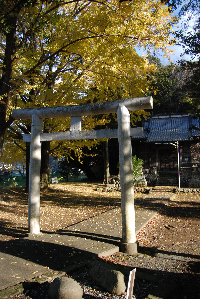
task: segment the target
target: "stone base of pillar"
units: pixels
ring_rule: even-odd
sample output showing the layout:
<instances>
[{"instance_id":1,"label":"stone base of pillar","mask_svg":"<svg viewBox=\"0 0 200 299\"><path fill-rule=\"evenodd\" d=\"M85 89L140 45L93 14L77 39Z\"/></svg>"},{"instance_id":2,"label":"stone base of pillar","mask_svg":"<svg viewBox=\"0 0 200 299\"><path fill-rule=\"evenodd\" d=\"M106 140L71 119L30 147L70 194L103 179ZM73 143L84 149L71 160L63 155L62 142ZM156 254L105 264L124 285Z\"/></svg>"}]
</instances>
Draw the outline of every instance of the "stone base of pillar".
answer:
<instances>
[{"instance_id":1,"label":"stone base of pillar","mask_svg":"<svg viewBox=\"0 0 200 299\"><path fill-rule=\"evenodd\" d=\"M32 232L33 233L28 232L28 237L40 236L44 234L41 232L36 233Z\"/></svg>"},{"instance_id":2,"label":"stone base of pillar","mask_svg":"<svg viewBox=\"0 0 200 299\"><path fill-rule=\"evenodd\" d=\"M37 235L41 234L40 229L29 229L28 232L28 234L33 235Z\"/></svg>"},{"instance_id":3,"label":"stone base of pillar","mask_svg":"<svg viewBox=\"0 0 200 299\"><path fill-rule=\"evenodd\" d=\"M121 243L120 247L120 251L124 253L126 253L130 255L133 255L138 253L138 242L134 242L136 243Z\"/></svg>"}]
</instances>

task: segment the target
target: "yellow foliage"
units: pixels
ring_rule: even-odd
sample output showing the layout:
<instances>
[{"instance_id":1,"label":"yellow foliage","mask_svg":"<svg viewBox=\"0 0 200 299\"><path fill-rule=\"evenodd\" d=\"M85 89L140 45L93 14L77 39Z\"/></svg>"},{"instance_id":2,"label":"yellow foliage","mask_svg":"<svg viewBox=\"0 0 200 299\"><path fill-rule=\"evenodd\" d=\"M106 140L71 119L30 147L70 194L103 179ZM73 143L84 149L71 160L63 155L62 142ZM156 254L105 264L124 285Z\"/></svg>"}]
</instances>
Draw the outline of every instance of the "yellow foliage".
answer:
<instances>
[{"instance_id":1,"label":"yellow foliage","mask_svg":"<svg viewBox=\"0 0 200 299\"><path fill-rule=\"evenodd\" d=\"M120 3L116 0L98 1L72 1L67 2L59 1L38 1L34 6L25 6L18 18L18 24L16 40L17 45L13 60L12 85L13 87L7 109L9 115L14 108L49 107L103 101L109 101L145 95L148 89L147 74L155 67L149 64L145 57L140 57L136 52L136 47L142 47L148 51L152 49L157 50L163 49L164 53L169 54L168 45L172 43L170 35L172 24L175 20L167 7L159 0L140 1L142 0L126 1ZM103 118L85 117L83 121L83 129L93 129L97 124L101 125L110 122L104 115ZM70 128L70 119L61 120L48 120L51 126L52 131L63 131ZM72 143L78 148L84 141ZM138 112L139 118L145 112ZM21 100L24 95L27 101Z\"/></svg>"}]
</instances>

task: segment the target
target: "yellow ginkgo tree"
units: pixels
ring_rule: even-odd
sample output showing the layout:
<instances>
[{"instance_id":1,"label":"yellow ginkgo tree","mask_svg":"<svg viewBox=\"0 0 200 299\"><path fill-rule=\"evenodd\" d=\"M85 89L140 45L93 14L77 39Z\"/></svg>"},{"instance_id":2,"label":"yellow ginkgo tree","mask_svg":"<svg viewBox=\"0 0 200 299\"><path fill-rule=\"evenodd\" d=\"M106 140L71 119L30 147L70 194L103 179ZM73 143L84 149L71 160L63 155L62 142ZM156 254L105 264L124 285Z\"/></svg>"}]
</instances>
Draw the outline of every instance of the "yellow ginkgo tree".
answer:
<instances>
[{"instance_id":1,"label":"yellow ginkgo tree","mask_svg":"<svg viewBox=\"0 0 200 299\"><path fill-rule=\"evenodd\" d=\"M17 0L0 0L2 10L0 14L0 33L1 37L0 54L0 146L3 150L4 136L8 137L4 146L8 147L15 131L19 139L21 133L29 132L30 122L14 122L11 114L13 109L21 108L57 106L102 101L107 101L145 95L148 89L147 75L152 67L145 58L138 55L135 49L141 47L147 51L163 49L166 55L169 53L168 46L172 41L170 37L172 25L175 20L171 14L169 9L161 0L139 1L141 0L127 1L108 0L104 1L75 1L53 0L45 1ZM44 131L63 131L69 129L70 119L44 121ZM93 129L97 124L101 125L110 121L103 116L93 119L89 117L83 119L83 128ZM65 148L72 149L82 147L78 142L69 144L65 143ZM23 149L23 145L18 141L18 145ZM52 142L52 147L59 147Z\"/></svg>"}]
</instances>

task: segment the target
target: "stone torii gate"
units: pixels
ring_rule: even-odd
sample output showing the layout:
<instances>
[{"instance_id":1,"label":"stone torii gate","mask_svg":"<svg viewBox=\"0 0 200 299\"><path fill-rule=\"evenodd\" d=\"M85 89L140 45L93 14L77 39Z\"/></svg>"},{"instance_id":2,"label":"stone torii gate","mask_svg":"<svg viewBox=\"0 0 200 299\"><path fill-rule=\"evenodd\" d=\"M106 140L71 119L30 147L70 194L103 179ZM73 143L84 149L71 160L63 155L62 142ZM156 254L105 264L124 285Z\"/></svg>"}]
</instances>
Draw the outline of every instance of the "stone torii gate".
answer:
<instances>
[{"instance_id":1,"label":"stone torii gate","mask_svg":"<svg viewBox=\"0 0 200 299\"><path fill-rule=\"evenodd\" d=\"M135 219L134 196L133 184L132 161L132 157L131 136L142 136L142 128L130 128L130 111L149 109L153 109L153 97L143 97L107 102L68 106L26 109L15 109L12 114L15 119L31 119L31 134L23 134L23 141L30 142L30 159L29 182L28 207L28 229L30 234L40 234L40 228L39 218L40 210L40 178L41 156L41 141L66 140L85 139L108 138L118 138L119 146L120 179L121 187L121 198L122 220L122 237L121 250L130 254L137 253L137 248L135 230ZM81 131L81 116L97 115L102 114L108 114L110 113L117 113L118 125L118 130L107 130ZM43 118L53 118L55 117L71 117L71 124L70 131L53 133L42 133Z\"/></svg>"}]
</instances>

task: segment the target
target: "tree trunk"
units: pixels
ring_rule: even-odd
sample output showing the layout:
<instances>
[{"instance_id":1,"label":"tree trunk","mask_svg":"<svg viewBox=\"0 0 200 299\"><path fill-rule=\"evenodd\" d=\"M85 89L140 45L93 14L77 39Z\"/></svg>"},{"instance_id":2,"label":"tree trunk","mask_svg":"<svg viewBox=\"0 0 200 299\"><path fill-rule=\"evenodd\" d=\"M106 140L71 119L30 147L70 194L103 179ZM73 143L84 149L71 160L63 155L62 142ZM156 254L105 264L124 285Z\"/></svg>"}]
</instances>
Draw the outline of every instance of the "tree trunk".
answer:
<instances>
[{"instance_id":1,"label":"tree trunk","mask_svg":"<svg viewBox=\"0 0 200 299\"><path fill-rule=\"evenodd\" d=\"M4 137L6 128L6 116L8 101L9 100L8 95L10 91L11 88L10 83L12 71L12 57L15 51L15 43L16 21L16 17L11 14L10 15L12 16L8 16L6 22L5 21L5 26L9 28L5 35L6 40L5 45L5 53L3 61L2 74L2 76L0 82L0 157L2 156L3 152Z\"/></svg>"},{"instance_id":2,"label":"tree trunk","mask_svg":"<svg viewBox=\"0 0 200 299\"><path fill-rule=\"evenodd\" d=\"M45 189L48 188L49 180L49 160L50 146L50 142L48 141L44 141L43 143L42 141L41 154L41 184L41 188Z\"/></svg>"},{"instance_id":3,"label":"tree trunk","mask_svg":"<svg viewBox=\"0 0 200 299\"><path fill-rule=\"evenodd\" d=\"M5 47L4 55L2 58L3 61L1 71L2 69L2 73L0 81L0 160L3 154L3 150L4 138L6 129L10 126L13 120L11 116L7 122L6 120L7 112L7 108L11 89L14 87L11 82L13 69L13 58L16 51L16 41L17 21L19 14L21 10L24 6L33 6L37 2L36 0L32 1L23 0L17 1L12 0L10 1L1 1L4 2L1 13L1 34L3 47ZM3 41L5 37L5 42Z\"/></svg>"},{"instance_id":4,"label":"tree trunk","mask_svg":"<svg viewBox=\"0 0 200 299\"><path fill-rule=\"evenodd\" d=\"M29 173L30 157L30 143L27 142L26 145L26 192L28 192L29 188Z\"/></svg>"},{"instance_id":5,"label":"tree trunk","mask_svg":"<svg viewBox=\"0 0 200 299\"><path fill-rule=\"evenodd\" d=\"M103 151L104 167L104 183L107 184L108 184L109 178L110 178L109 163L109 157L108 144L108 140L107 140L103 142Z\"/></svg>"},{"instance_id":6,"label":"tree trunk","mask_svg":"<svg viewBox=\"0 0 200 299\"><path fill-rule=\"evenodd\" d=\"M2 105L0 101L0 157L2 157L3 153L4 137L5 132L6 128L6 118L5 120L6 112L6 105L3 103Z\"/></svg>"}]
</instances>

